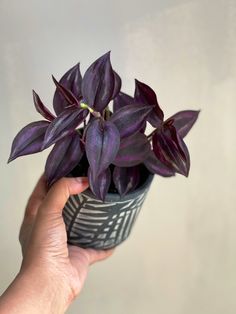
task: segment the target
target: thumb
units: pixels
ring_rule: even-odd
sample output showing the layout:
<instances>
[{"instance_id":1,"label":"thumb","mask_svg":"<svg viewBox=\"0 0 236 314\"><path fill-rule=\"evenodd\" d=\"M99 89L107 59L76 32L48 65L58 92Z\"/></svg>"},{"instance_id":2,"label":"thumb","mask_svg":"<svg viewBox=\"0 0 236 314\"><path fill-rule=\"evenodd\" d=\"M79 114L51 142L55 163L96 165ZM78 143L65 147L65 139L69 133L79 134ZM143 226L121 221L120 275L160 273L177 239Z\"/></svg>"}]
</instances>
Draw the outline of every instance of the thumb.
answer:
<instances>
[{"instance_id":1,"label":"thumb","mask_svg":"<svg viewBox=\"0 0 236 314\"><path fill-rule=\"evenodd\" d=\"M58 214L58 216L62 216L62 211L70 195L73 195L78 194L82 192L87 189L89 185L87 177L66 178L64 177L53 184L46 196L37 213L41 216L53 214Z\"/></svg>"}]
</instances>

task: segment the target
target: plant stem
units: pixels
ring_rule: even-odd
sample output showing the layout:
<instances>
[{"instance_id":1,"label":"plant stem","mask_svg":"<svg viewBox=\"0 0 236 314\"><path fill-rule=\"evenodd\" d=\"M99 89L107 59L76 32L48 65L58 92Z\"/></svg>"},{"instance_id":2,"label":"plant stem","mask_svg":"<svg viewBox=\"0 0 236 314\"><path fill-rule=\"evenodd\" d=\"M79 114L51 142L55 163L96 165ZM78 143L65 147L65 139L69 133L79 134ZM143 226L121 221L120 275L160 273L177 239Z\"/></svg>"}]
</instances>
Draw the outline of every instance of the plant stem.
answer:
<instances>
[{"instance_id":1,"label":"plant stem","mask_svg":"<svg viewBox=\"0 0 236 314\"><path fill-rule=\"evenodd\" d=\"M85 140L84 142L83 138L80 138L80 140L85 146Z\"/></svg>"},{"instance_id":2,"label":"plant stem","mask_svg":"<svg viewBox=\"0 0 236 314\"><path fill-rule=\"evenodd\" d=\"M87 124L86 125L86 120L85 118L83 122L84 126L84 130L85 129Z\"/></svg>"},{"instance_id":3,"label":"plant stem","mask_svg":"<svg viewBox=\"0 0 236 314\"><path fill-rule=\"evenodd\" d=\"M102 117L101 116L100 112L95 111L94 109L90 107L86 104L81 102L80 105L81 108L84 109L88 109L89 111L94 117L98 118Z\"/></svg>"},{"instance_id":4,"label":"plant stem","mask_svg":"<svg viewBox=\"0 0 236 314\"><path fill-rule=\"evenodd\" d=\"M82 137L81 131L78 129L75 130L80 134L78 135L81 135Z\"/></svg>"},{"instance_id":5,"label":"plant stem","mask_svg":"<svg viewBox=\"0 0 236 314\"><path fill-rule=\"evenodd\" d=\"M81 137L80 136L80 140L85 146L85 142L82 134L81 133L80 129L76 129L77 133L78 132Z\"/></svg>"},{"instance_id":6,"label":"plant stem","mask_svg":"<svg viewBox=\"0 0 236 314\"><path fill-rule=\"evenodd\" d=\"M157 132L157 129L153 130L147 137L149 139L151 139L153 135Z\"/></svg>"},{"instance_id":7,"label":"plant stem","mask_svg":"<svg viewBox=\"0 0 236 314\"><path fill-rule=\"evenodd\" d=\"M110 116L110 111L108 107L107 106L105 110L106 116L106 120L109 120Z\"/></svg>"}]
</instances>

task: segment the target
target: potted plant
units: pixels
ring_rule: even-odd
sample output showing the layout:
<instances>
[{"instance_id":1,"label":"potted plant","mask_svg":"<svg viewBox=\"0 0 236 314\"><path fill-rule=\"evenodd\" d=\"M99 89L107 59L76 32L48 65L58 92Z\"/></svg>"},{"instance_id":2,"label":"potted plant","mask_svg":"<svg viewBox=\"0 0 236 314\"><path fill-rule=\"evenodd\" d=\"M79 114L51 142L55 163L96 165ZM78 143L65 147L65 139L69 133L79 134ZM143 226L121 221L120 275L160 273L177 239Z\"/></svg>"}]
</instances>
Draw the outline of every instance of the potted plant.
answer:
<instances>
[{"instance_id":1,"label":"potted plant","mask_svg":"<svg viewBox=\"0 0 236 314\"><path fill-rule=\"evenodd\" d=\"M71 196L63 210L63 215L67 230L68 242L76 245L101 249L111 248L119 244L127 238L140 209L155 174L165 177L173 176L177 173L188 176L190 165L189 153L183 139L196 121L199 111L188 110L179 112L165 120L163 112L158 103L155 92L147 85L135 79L135 91L133 97L121 92L121 77L113 70L110 60L110 51L93 62L82 77L79 63L67 71L58 82L53 76L56 88L53 100L54 114L45 106L34 90L33 97L35 108L45 119L28 124L14 138L8 163L21 156L40 152L52 145L54 145L48 156L45 167L45 172L48 186L52 185L55 181L64 176L88 176L90 188L80 195ZM150 134L146 134L147 122L151 125L153 130ZM111 100L114 106L110 107Z\"/></svg>"}]
</instances>

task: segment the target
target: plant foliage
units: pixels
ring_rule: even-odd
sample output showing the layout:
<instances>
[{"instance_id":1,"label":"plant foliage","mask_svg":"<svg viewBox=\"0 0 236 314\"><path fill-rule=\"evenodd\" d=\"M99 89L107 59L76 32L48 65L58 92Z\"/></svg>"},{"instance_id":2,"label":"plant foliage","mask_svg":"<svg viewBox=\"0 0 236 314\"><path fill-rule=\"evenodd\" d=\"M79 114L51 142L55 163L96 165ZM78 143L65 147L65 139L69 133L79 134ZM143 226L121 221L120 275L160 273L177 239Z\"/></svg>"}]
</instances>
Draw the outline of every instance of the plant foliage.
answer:
<instances>
[{"instance_id":1,"label":"plant foliage","mask_svg":"<svg viewBox=\"0 0 236 314\"><path fill-rule=\"evenodd\" d=\"M53 99L54 114L44 105L37 93L33 90L33 99L36 110L45 120L36 121L25 126L14 138L8 162L21 156L36 153L54 145L48 156L45 167L45 172L49 186L62 177L70 174L75 167L81 164L85 158L88 164L86 175L89 177L90 188L97 198L104 200L112 184L121 196L134 190L139 185L141 178L141 167L145 167L149 172L165 177L173 176L178 173L188 177L190 166L190 159L188 149L183 139L188 133L198 118L199 111L191 110L180 111L165 120L163 111L160 107L154 90L146 84L136 79L134 96L128 95L121 91L121 77L113 70L110 59L110 51L93 62L82 76L79 63L74 66L63 75L59 82L53 77L56 88ZM147 122L154 130L147 135L146 130Z\"/></svg>"}]
</instances>

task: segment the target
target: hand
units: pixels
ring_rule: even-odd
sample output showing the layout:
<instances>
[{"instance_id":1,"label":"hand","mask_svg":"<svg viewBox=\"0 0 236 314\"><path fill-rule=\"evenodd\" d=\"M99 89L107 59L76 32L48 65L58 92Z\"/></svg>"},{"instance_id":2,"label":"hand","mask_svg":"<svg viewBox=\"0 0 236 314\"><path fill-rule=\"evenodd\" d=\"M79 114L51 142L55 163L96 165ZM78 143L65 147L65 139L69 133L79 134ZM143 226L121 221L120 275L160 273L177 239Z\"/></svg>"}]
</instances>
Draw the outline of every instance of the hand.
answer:
<instances>
[{"instance_id":1,"label":"hand","mask_svg":"<svg viewBox=\"0 0 236 314\"><path fill-rule=\"evenodd\" d=\"M65 226L62 215L62 210L69 196L80 193L88 187L88 183L87 178L63 178L58 181L47 191L45 176L42 175L29 199L26 209L24 219L21 228L19 237L22 248L23 258L22 266L15 285L20 280L21 289L24 289L24 284L28 292L33 290L40 300L39 291L41 291L42 298L47 300L50 305L43 304L43 299L39 301L43 308L43 313L47 313L46 308L48 306L48 313L63 313L72 301L80 292L87 276L89 265L97 261L105 259L112 254L113 250L105 250L83 249L76 246L67 245L67 238ZM37 312L34 306L34 312L29 313L42 313L42 308Z\"/></svg>"}]
</instances>

